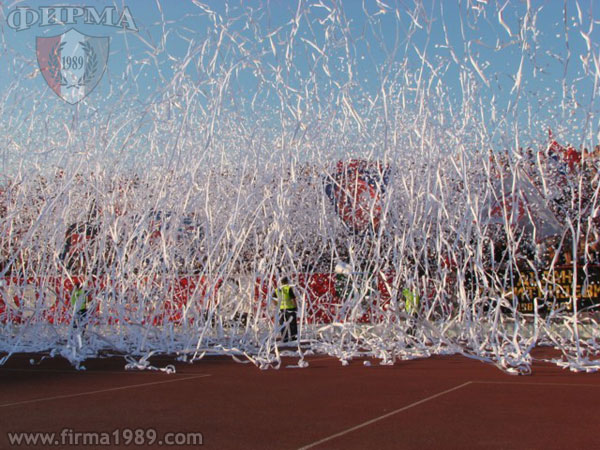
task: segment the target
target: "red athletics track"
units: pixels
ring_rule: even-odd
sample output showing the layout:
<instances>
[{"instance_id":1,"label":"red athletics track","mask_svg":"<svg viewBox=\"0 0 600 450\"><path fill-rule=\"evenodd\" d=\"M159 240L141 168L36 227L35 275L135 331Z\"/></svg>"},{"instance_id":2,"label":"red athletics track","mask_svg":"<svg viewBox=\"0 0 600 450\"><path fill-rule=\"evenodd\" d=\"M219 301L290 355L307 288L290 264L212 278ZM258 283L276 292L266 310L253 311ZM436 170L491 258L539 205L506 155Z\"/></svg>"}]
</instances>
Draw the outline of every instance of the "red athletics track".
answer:
<instances>
[{"instance_id":1,"label":"red athletics track","mask_svg":"<svg viewBox=\"0 0 600 450\"><path fill-rule=\"evenodd\" d=\"M250 364L239 364L226 357L208 357L192 365L177 363L177 374L170 375L159 372L125 372L123 358L97 359L85 362L88 371L76 372L63 359L45 360L35 367L28 364L31 355L16 355L0 368L0 448L9 448L7 432L26 431L45 431L59 434L64 427L76 432L112 432L116 429L154 428L159 439L169 432L202 432L204 448L223 449L374 448L441 449L489 448L496 449L576 449L600 447L597 422L600 409L600 374L573 373L545 363L535 363L532 376L509 376L492 366L460 356L440 357L400 362L393 366L364 366L362 360L355 360L345 367L332 357L316 356L309 358L309 367L262 371ZM157 367L172 363L171 358L152 359ZM56 448L85 448L65 443ZM288 359L286 364L296 364L296 359ZM19 448L46 448L40 445Z\"/></svg>"}]
</instances>

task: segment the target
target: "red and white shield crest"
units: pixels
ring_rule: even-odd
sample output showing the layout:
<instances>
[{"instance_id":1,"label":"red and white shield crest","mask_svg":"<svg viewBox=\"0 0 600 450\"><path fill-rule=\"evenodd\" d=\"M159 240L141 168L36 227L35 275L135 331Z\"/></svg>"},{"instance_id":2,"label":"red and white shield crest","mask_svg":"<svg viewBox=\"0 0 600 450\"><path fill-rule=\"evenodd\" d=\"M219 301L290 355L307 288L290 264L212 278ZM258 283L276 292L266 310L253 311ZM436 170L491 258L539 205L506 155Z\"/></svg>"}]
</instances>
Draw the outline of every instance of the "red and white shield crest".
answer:
<instances>
[{"instance_id":1,"label":"red and white shield crest","mask_svg":"<svg viewBox=\"0 0 600 450\"><path fill-rule=\"evenodd\" d=\"M372 162L360 160L351 160L346 162L342 161L337 162L336 172L327 177L325 191L333 204L338 214L346 225L360 233L377 229L382 215L383 196L388 177L389 168L378 162Z\"/></svg>"},{"instance_id":2,"label":"red and white shield crest","mask_svg":"<svg viewBox=\"0 0 600 450\"><path fill-rule=\"evenodd\" d=\"M44 78L52 90L65 101L71 104L77 103L87 96L98 84L106 68L109 51L109 37L94 37L83 34L73 28L62 34L51 37L36 37L36 49L38 64Z\"/></svg>"}]
</instances>

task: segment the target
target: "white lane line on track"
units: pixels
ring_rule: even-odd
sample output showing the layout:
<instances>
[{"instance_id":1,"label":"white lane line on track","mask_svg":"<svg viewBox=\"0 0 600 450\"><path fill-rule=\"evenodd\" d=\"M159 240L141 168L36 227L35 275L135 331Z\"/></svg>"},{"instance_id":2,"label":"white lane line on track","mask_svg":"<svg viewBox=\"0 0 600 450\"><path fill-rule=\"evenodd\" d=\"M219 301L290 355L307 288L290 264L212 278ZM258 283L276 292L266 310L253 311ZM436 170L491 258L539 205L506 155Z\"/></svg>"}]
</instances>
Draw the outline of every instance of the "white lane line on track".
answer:
<instances>
[{"instance_id":1,"label":"white lane line on track","mask_svg":"<svg viewBox=\"0 0 600 450\"><path fill-rule=\"evenodd\" d=\"M175 382L188 380L212 376L209 373L197 376L173 379L161 381L123 386L99 390L78 393L47 397L23 401L1 404L0 403L0 408L36 403L40 402L65 399L83 396L116 391L134 388L144 387Z\"/></svg>"},{"instance_id":2,"label":"white lane line on track","mask_svg":"<svg viewBox=\"0 0 600 450\"><path fill-rule=\"evenodd\" d=\"M554 386L559 387L563 386L576 387L593 387L600 388L600 384L595 384L573 383L557 383L543 382L521 382L499 381L473 381L472 384L485 384L508 385L513 385L542 386Z\"/></svg>"},{"instance_id":3,"label":"white lane line on track","mask_svg":"<svg viewBox=\"0 0 600 450\"><path fill-rule=\"evenodd\" d=\"M127 374L138 375L142 373L151 374L155 374L156 372L145 371L127 370L123 370L119 371L115 370L110 371L102 370L86 370L66 369L42 369L34 367L28 368L4 368L0 367L0 374L7 372L18 372L41 373L52 373L71 374L78 375L89 374L93 375L104 374Z\"/></svg>"},{"instance_id":4,"label":"white lane line on track","mask_svg":"<svg viewBox=\"0 0 600 450\"><path fill-rule=\"evenodd\" d=\"M347 434L372 424L409 409L434 399L449 393L460 389L473 383L469 381L462 384L438 393L390 412L337 433L302 447L298 450L303 450L308 449L329 441Z\"/></svg>"}]
</instances>

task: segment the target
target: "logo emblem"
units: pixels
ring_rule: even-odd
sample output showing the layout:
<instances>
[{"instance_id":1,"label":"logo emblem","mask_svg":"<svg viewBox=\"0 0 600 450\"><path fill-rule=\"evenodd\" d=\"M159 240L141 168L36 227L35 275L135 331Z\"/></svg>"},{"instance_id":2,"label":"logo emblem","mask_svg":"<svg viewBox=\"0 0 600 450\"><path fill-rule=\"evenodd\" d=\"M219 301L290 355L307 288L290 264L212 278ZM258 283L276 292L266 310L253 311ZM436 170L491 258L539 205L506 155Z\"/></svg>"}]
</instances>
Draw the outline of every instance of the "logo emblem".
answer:
<instances>
[{"instance_id":1,"label":"logo emblem","mask_svg":"<svg viewBox=\"0 0 600 450\"><path fill-rule=\"evenodd\" d=\"M371 230L377 230L382 216L382 197L385 192L385 186L388 182L389 168L378 162L372 162L360 160L351 160L346 162L342 161L337 162L336 172L327 177L325 188L326 193L344 224L356 232L361 233Z\"/></svg>"},{"instance_id":2,"label":"logo emblem","mask_svg":"<svg viewBox=\"0 0 600 450\"><path fill-rule=\"evenodd\" d=\"M109 51L109 37L95 37L82 34L73 28L62 34L51 37L36 37L36 49L38 64L44 78L51 89L61 98L68 103L75 104L87 96L98 84L106 68Z\"/></svg>"}]
</instances>

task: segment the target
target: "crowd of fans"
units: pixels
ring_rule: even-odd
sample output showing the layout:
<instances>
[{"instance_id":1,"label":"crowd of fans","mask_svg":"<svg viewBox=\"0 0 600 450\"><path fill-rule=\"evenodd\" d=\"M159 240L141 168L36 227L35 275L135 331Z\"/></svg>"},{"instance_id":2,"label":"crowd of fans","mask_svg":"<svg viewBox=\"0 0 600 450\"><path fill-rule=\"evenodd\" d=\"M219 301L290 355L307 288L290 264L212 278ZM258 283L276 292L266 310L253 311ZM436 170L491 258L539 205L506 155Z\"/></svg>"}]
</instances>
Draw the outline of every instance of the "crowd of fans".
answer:
<instances>
[{"instance_id":1,"label":"crowd of fans","mask_svg":"<svg viewBox=\"0 0 600 450\"><path fill-rule=\"evenodd\" d=\"M529 189L528 198L521 199L524 205L535 212L527 218L533 227L541 227L546 226L547 233L538 233L535 238L529 235L521 244L524 259L535 259L538 266L546 266L550 264L571 264L575 260L583 264L600 263L600 203L599 199L600 183L600 145L596 145L592 150L585 148L579 150L572 145L564 146L552 139L547 146L538 150L531 148L523 149L511 155L507 153L489 153L493 175L498 178L519 171L521 185L528 183L536 188ZM504 248L502 238L497 242L501 253ZM556 226L547 226L544 222L552 221Z\"/></svg>"},{"instance_id":2,"label":"crowd of fans","mask_svg":"<svg viewBox=\"0 0 600 450\"><path fill-rule=\"evenodd\" d=\"M94 186L93 174L88 181L77 175L70 189L75 193L64 200L69 203L69 213L61 216L62 225L45 232L53 237L51 242L35 239L40 214L53 214L52 207L59 203L57 195L64 187L64 174L60 171L51 181L40 176L25 189L21 187L22 182L6 180L0 190L0 262L0 272L5 276L14 273L27 274L27 266L34 260L38 267L51 267L55 262L69 270L81 265L81 256L90 244L98 247L91 259L103 259L106 267L124 261L133 248L144 249L136 255L138 261L172 262L169 270L188 272L201 271L209 250L204 243L206 218L190 209L182 214L154 208L140 215L139 209L132 217L129 213L130 205L143 202L152 196L150 187L137 177L111 180L107 177L112 186ZM597 264L600 247L600 206L599 197L600 175L600 144L591 150L562 145L551 139L547 146L538 149L528 148L515 152L490 152L481 170L493 190L498 188L494 181L519 171L522 184L524 180L532 186L524 203L538 203L533 210L545 220L550 219L560 227L545 227L556 232L526 236L520 243L523 260L535 260L537 265L568 264L575 260ZM346 260L350 257L347 242L351 240L369 241L369 233L364 232L359 235L347 226L347 220L337 211L335 239L309 233L305 237L297 239L301 262L297 268L302 271L330 271L336 260ZM301 216L305 210L310 212L312 197L304 195L309 190L326 197L324 180L330 180L318 167L310 165L285 176L294 178L298 186L293 193L301 204L290 203L290 213ZM245 261L258 260L265 251L259 244L268 231L256 229L256 239L247 239L237 255L235 264L239 272L252 270ZM493 260L506 260L506 224L501 220L487 228L495 243ZM385 245L388 234L399 232L400 223L394 225L389 219L379 242ZM165 237L169 248L179 255L158 255L165 247ZM400 167L389 172L389 178L404 176ZM335 218L339 200L336 196L329 212ZM403 212L387 207L387 214L395 214L402 221ZM43 253L42 245L54 246L50 255ZM372 250L367 243L364 258L368 259ZM534 216L530 228L541 227ZM41 265L39 260L44 257L55 260ZM235 178L235 174L217 174L223 178ZM100 200L94 190L103 191L104 197ZM102 235L102 243L95 240L98 235ZM534 198L529 193L533 188L536 192ZM125 239L118 234L129 233Z\"/></svg>"}]
</instances>

